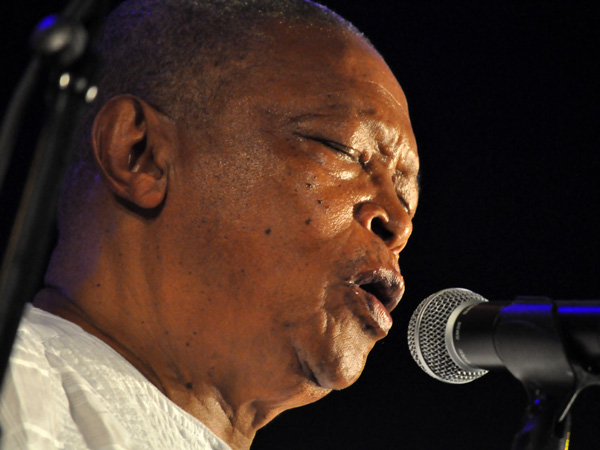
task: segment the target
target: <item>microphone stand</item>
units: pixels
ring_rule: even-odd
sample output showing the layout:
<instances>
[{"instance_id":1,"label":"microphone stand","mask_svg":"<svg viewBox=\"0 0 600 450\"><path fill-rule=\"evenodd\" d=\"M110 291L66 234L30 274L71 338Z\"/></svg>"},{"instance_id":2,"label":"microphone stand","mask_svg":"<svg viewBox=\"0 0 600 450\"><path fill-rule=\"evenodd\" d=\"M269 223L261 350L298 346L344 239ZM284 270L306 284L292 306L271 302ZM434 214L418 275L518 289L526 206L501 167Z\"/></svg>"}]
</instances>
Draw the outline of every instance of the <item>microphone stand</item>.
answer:
<instances>
[{"instance_id":1,"label":"microphone stand","mask_svg":"<svg viewBox=\"0 0 600 450\"><path fill-rule=\"evenodd\" d=\"M11 157L19 126L27 103L42 72L48 71L50 84L47 116L39 134L38 141L23 192L10 234L0 270L0 383L4 375L25 303L31 300L42 276L52 237L58 195L71 155L72 140L75 129L74 125L85 109L95 98L97 90L93 83L95 62L88 43L99 28L109 6L107 0L72 0L61 16L51 16L41 21L32 37L34 56L9 105L0 134L0 188Z\"/></svg>"},{"instance_id":2,"label":"microphone stand","mask_svg":"<svg viewBox=\"0 0 600 450\"><path fill-rule=\"evenodd\" d=\"M568 450L570 438L570 409L578 394L588 386L600 384L600 377L586 370L578 363L569 358L564 340L557 319L557 306L550 299L528 299L523 301L518 301L503 310L498 320L496 339L497 353L511 374L523 383L528 395L528 403L520 432L514 438L512 450Z\"/></svg>"}]
</instances>

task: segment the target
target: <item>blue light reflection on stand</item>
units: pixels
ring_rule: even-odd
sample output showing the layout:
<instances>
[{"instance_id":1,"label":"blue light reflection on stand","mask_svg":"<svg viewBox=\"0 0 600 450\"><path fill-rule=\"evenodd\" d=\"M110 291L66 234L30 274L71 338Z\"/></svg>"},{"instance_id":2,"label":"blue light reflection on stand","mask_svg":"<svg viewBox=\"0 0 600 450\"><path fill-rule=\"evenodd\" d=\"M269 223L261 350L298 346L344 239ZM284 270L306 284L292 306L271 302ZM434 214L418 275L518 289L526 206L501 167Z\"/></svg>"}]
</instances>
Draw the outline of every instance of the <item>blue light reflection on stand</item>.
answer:
<instances>
[{"instance_id":1,"label":"blue light reflection on stand","mask_svg":"<svg viewBox=\"0 0 600 450\"><path fill-rule=\"evenodd\" d=\"M568 305L558 306L558 313L562 315L563 314L576 315L596 315L600 317L600 306Z\"/></svg>"},{"instance_id":2,"label":"blue light reflection on stand","mask_svg":"<svg viewBox=\"0 0 600 450\"><path fill-rule=\"evenodd\" d=\"M513 303L503 308L502 311L504 313L516 314L523 313L532 313L541 314L548 313L552 308L551 304L522 303Z\"/></svg>"},{"instance_id":3,"label":"blue light reflection on stand","mask_svg":"<svg viewBox=\"0 0 600 450\"><path fill-rule=\"evenodd\" d=\"M39 32L49 28L58 22L59 18L59 16L55 14L48 16L41 20L37 26L37 31Z\"/></svg>"},{"instance_id":4,"label":"blue light reflection on stand","mask_svg":"<svg viewBox=\"0 0 600 450\"><path fill-rule=\"evenodd\" d=\"M596 304L597 303L587 305L582 303L576 304L571 304L567 301L558 302L557 311L559 315L588 315L597 316L600 320L600 305ZM514 303L507 306L502 309L503 313L517 314L522 313L534 313L541 314L549 312L553 306L549 304L521 303Z\"/></svg>"}]
</instances>

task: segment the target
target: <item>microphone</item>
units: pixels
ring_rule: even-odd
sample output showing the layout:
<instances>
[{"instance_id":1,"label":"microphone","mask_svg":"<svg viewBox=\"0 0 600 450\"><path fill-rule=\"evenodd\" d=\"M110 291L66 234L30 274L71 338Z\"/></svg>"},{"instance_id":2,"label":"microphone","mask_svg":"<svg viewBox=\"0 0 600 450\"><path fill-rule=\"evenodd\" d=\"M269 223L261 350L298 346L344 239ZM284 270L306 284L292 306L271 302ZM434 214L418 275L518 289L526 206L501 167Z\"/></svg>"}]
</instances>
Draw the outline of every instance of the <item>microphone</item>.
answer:
<instances>
[{"instance_id":1,"label":"microphone","mask_svg":"<svg viewBox=\"0 0 600 450\"><path fill-rule=\"evenodd\" d=\"M443 290L428 297L419 305L411 317L408 329L408 338L410 353L421 369L434 378L447 383L458 384L468 383L486 374L488 370L507 369L521 380L528 379L529 374L535 374L536 380L543 379L553 380L572 370L573 363L587 372L600 372L600 301L551 301L547 299L522 299L511 302L489 302L480 295L462 288L453 288Z\"/></svg>"}]
</instances>

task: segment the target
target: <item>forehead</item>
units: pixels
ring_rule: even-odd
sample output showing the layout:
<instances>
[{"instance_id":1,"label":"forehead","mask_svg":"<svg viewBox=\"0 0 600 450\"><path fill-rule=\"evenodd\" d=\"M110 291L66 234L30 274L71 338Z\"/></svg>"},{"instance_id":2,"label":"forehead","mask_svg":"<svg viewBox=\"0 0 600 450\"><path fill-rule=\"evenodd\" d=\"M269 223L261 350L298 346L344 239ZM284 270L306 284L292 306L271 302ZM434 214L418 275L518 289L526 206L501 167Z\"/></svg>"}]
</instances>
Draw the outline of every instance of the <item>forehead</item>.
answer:
<instances>
[{"instance_id":1,"label":"forehead","mask_svg":"<svg viewBox=\"0 0 600 450\"><path fill-rule=\"evenodd\" d=\"M255 100L255 107L262 108L285 120L303 121L322 124L351 132L362 139L372 139L377 146L402 147L418 171L418 159L405 96L399 84L383 59L366 40L351 31L340 28L320 28L298 25L292 26L274 22L268 30L268 38L256 54L256 58L248 69L246 82L242 89L242 97Z\"/></svg>"},{"instance_id":2,"label":"forehead","mask_svg":"<svg viewBox=\"0 0 600 450\"><path fill-rule=\"evenodd\" d=\"M264 77L265 71L269 81L286 80L297 83L313 83L313 87L319 86L320 90L340 88L348 88L348 84L363 83L362 90L379 90L381 95L402 108L406 108L406 101L403 91L383 59L365 39L344 28L319 28L308 25L287 25L280 23L274 23L269 26L266 33L268 37L258 51L254 73ZM320 91L313 90L317 95Z\"/></svg>"}]
</instances>

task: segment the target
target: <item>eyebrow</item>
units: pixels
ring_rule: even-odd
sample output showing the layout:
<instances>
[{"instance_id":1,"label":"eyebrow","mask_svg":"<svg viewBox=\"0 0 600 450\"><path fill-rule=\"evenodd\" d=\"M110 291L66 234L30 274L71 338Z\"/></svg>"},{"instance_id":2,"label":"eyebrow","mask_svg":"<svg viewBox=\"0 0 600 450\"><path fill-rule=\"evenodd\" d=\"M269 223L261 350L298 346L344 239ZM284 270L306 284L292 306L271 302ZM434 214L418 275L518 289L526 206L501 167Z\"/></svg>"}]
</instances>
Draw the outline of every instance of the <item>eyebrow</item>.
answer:
<instances>
[{"instance_id":1,"label":"eyebrow","mask_svg":"<svg viewBox=\"0 0 600 450\"><path fill-rule=\"evenodd\" d=\"M322 113L316 113L313 112L309 113L304 113L290 117L287 121L288 123L295 124L316 119L325 119L332 116L332 114Z\"/></svg>"}]
</instances>

